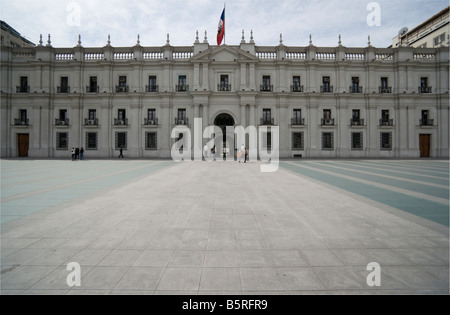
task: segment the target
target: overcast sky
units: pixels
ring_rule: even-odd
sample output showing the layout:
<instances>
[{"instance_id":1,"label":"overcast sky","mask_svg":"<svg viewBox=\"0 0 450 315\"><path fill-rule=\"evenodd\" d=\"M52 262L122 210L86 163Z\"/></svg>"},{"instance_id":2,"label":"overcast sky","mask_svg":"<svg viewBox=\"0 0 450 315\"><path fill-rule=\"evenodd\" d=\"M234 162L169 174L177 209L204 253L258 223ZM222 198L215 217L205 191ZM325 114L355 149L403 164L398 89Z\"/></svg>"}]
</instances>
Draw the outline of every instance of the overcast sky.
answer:
<instances>
[{"instance_id":1,"label":"overcast sky","mask_svg":"<svg viewBox=\"0 0 450 315\"><path fill-rule=\"evenodd\" d=\"M44 34L44 43L50 33L53 47L74 47L77 43L79 33L82 37L82 46L87 47L103 47L106 43L108 34L111 34L111 45L116 46L132 46L136 44L137 34L140 34L142 46L164 46L166 41L166 34L170 32L171 46L191 46L195 40L195 32L199 29L201 42L204 36L204 31L208 30L208 40L211 45L216 45L217 26L224 5L224 1L202 0L26 0L1 0L0 18L18 31L26 38L37 44L39 40L39 34ZM247 40L250 36L250 30L254 30L254 40L258 46L277 46L282 32L285 46L305 46L309 44L309 34L313 35L313 44L317 46L337 46L339 34L342 34L342 45L352 47L367 47L367 35L371 35L372 45L379 47L387 47L401 28L406 26L411 29L445 8L449 4L448 0L321 0L226 0L226 44L239 45L243 29ZM368 5L373 2L379 3L380 12L371 5L368 11ZM381 26L368 26L380 21ZM367 21L371 14L371 24Z\"/></svg>"}]
</instances>

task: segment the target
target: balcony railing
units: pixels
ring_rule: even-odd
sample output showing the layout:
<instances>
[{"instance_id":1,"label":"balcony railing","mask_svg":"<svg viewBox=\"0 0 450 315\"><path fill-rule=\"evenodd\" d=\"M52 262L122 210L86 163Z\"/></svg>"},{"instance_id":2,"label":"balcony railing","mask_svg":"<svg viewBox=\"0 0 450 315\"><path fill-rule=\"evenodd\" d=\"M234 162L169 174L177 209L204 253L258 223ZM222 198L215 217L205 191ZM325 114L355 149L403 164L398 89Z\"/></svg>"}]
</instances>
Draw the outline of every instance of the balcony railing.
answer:
<instances>
[{"instance_id":1,"label":"balcony railing","mask_svg":"<svg viewBox=\"0 0 450 315\"><path fill-rule=\"evenodd\" d=\"M434 119L421 119L420 122L420 126L434 126Z\"/></svg>"},{"instance_id":2,"label":"balcony railing","mask_svg":"<svg viewBox=\"0 0 450 315\"><path fill-rule=\"evenodd\" d=\"M128 120L127 118L125 119L114 119L114 125L117 126L128 126Z\"/></svg>"},{"instance_id":3,"label":"balcony railing","mask_svg":"<svg viewBox=\"0 0 450 315\"><path fill-rule=\"evenodd\" d=\"M69 119L65 118L67 119L60 119L56 118L55 121L55 125L60 126L69 126Z\"/></svg>"},{"instance_id":4,"label":"balcony railing","mask_svg":"<svg viewBox=\"0 0 450 315\"><path fill-rule=\"evenodd\" d=\"M271 126L275 124L274 122L274 118L261 118L260 123L261 121L261 125L266 126Z\"/></svg>"},{"instance_id":5,"label":"balcony railing","mask_svg":"<svg viewBox=\"0 0 450 315\"><path fill-rule=\"evenodd\" d=\"M175 118L175 125L179 125L186 126L189 124L189 119L187 118L183 119Z\"/></svg>"},{"instance_id":6,"label":"balcony railing","mask_svg":"<svg viewBox=\"0 0 450 315\"><path fill-rule=\"evenodd\" d=\"M70 88L69 86L65 87L57 86L57 93L70 93Z\"/></svg>"},{"instance_id":7,"label":"balcony railing","mask_svg":"<svg viewBox=\"0 0 450 315\"><path fill-rule=\"evenodd\" d=\"M263 92L273 92L273 85L261 85L260 87L260 91Z\"/></svg>"},{"instance_id":8,"label":"balcony railing","mask_svg":"<svg viewBox=\"0 0 450 315\"><path fill-rule=\"evenodd\" d=\"M188 92L189 90L189 85L185 85L186 84L182 85L176 85L176 91L179 92Z\"/></svg>"},{"instance_id":9,"label":"balcony railing","mask_svg":"<svg viewBox=\"0 0 450 315\"><path fill-rule=\"evenodd\" d=\"M364 126L364 119L356 119L352 118L350 121L350 125L353 126Z\"/></svg>"},{"instance_id":10,"label":"balcony railing","mask_svg":"<svg viewBox=\"0 0 450 315\"><path fill-rule=\"evenodd\" d=\"M418 90L420 94L428 94L432 93L432 87L419 87Z\"/></svg>"},{"instance_id":11,"label":"balcony railing","mask_svg":"<svg viewBox=\"0 0 450 315\"><path fill-rule=\"evenodd\" d=\"M306 119L302 118L295 117L291 119L291 124L295 126L304 126L305 124L305 120Z\"/></svg>"},{"instance_id":12,"label":"balcony railing","mask_svg":"<svg viewBox=\"0 0 450 315\"><path fill-rule=\"evenodd\" d=\"M29 124L29 119L14 119L14 125L19 126L28 126Z\"/></svg>"},{"instance_id":13,"label":"balcony railing","mask_svg":"<svg viewBox=\"0 0 450 315\"><path fill-rule=\"evenodd\" d=\"M86 93L99 93L99 86L86 86Z\"/></svg>"},{"instance_id":14,"label":"balcony railing","mask_svg":"<svg viewBox=\"0 0 450 315\"><path fill-rule=\"evenodd\" d=\"M304 86L298 85L291 85L291 92L297 92L301 93L304 92Z\"/></svg>"},{"instance_id":15,"label":"balcony railing","mask_svg":"<svg viewBox=\"0 0 450 315\"><path fill-rule=\"evenodd\" d=\"M148 93L155 93L159 92L159 86L157 85L146 85L145 91Z\"/></svg>"},{"instance_id":16,"label":"balcony railing","mask_svg":"<svg viewBox=\"0 0 450 315\"><path fill-rule=\"evenodd\" d=\"M333 93L334 87L332 86L321 86L320 88L320 92L323 93Z\"/></svg>"},{"instance_id":17,"label":"balcony railing","mask_svg":"<svg viewBox=\"0 0 450 315\"><path fill-rule=\"evenodd\" d=\"M393 126L394 124L394 123L393 119L380 119L380 126Z\"/></svg>"},{"instance_id":18,"label":"balcony railing","mask_svg":"<svg viewBox=\"0 0 450 315\"><path fill-rule=\"evenodd\" d=\"M335 119L321 119L321 125L324 126L334 126L335 124Z\"/></svg>"},{"instance_id":19,"label":"balcony railing","mask_svg":"<svg viewBox=\"0 0 450 315\"><path fill-rule=\"evenodd\" d=\"M391 94L392 92L392 87L381 87L380 85L379 89L379 93L382 94Z\"/></svg>"},{"instance_id":20,"label":"balcony railing","mask_svg":"<svg viewBox=\"0 0 450 315\"><path fill-rule=\"evenodd\" d=\"M16 86L16 93L30 93L30 86Z\"/></svg>"},{"instance_id":21,"label":"balcony railing","mask_svg":"<svg viewBox=\"0 0 450 315\"><path fill-rule=\"evenodd\" d=\"M144 125L149 126L157 126L158 124L158 118L152 119L144 118Z\"/></svg>"},{"instance_id":22,"label":"balcony railing","mask_svg":"<svg viewBox=\"0 0 450 315\"><path fill-rule=\"evenodd\" d=\"M361 86L350 86L349 89L350 93L362 93L363 89L363 87Z\"/></svg>"},{"instance_id":23,"label":"balcony railing","mask_svg":"<svg viewBox=\"0 0 450 315\"><path fill-rule=\"evenodd\" d=\"M96 118L94 119L85 119L85 125L88 126L98 126L99 122L98 124L98 119Z\"/></svg>"},{"instance_id":24,"label":"balcony railing","mask_svg":"<svg viewBox=\"0 0 450 315\"><path fill-rule=\"evenodd\" d=\"M231 90L231 85L227 84L219 84L218 87L218 91L223 92L230 92Z\"/></svg>"},{"instance_id":25,"label":"balcony railing","mask_svg":"<svg viewBox=\"0 0 450 315\"><path fill-rule=\"evenodd\" d=\"M128 85L126 86L116 86L116 93L128 93L129 91L129 87Z\"/></svg>"}]
</instances>

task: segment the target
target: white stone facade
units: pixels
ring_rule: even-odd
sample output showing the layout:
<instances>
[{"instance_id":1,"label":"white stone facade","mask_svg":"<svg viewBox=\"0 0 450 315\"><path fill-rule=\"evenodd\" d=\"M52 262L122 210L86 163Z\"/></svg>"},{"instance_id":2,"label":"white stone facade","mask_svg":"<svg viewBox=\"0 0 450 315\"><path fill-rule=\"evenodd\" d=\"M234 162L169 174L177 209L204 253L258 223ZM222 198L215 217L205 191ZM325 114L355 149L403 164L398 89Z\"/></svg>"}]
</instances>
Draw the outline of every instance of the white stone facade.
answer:
<instances>
[{"instance_id":1,"label":"white stone facade","mask_svg":"<svg viewBox=\"0 0 450 315\"><path fill-rule=\"evenodd\" d=\"M369 158L449 157L449 48L418 49L407 47L388 49L369 46L364 48L330 47L287 47L280 40L280 45L269 47L256 46L253 40L234 45L212 46L197 39L192 47L174 47L168 42L164 47L112 47L86 48L79 45L73 48L54 48L50 44L27 48L1 47L1 157L68 158L72 147L84 147L86 159L118 157L120 144L124 146L124 156L134 158L168 158L174 141L170 133L177 124L185 124L193 131L194 118L203 118L203 128L214 124L218 116L225 113L232 117L236 126L277 125L280 131L280 157Z\"/></svg>"}]
</instances>

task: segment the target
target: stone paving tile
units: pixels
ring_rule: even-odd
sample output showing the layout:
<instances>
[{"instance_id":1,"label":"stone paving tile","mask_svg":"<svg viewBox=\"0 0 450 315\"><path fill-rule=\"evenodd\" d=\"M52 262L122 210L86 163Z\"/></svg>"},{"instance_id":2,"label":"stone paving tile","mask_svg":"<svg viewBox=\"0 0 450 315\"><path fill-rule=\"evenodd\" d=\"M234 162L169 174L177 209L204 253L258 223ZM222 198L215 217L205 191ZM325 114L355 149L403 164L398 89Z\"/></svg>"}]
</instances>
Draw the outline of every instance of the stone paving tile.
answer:
<instances>
[{"instance_id":1,"label":"stone paving tile","mask_svg":"<svg viewBox=\"0 0 450 315\"><path fill-rule=\"evenodd\" d=\"M273 174L261 174L257 163L237 168L237 164L203 163L198 164L182 163L169 167L152 168L156 162L126 161L120 164L126 179L120 187L98 181L85 185L94 193L87 195L85 191L61 190L54 202L48 202L48 192L37 194L31 199L25 196L10 202L6 213L9 221L1 224L1 294L157 294L275 295L293 294L448 294L449 239L448 228L425 219L422 208L415 214L408 214L363 196L374 192L353 193L348 180L344 189L327 184L325 174L307 176L282 169ZM448 171L448 166L420 161L402 165L400 161L351 161L361 169L368 165L373 173L384 165L411 180L420 180L412 174L416 165L423 170L434 169L437 176ZM82 179L84 171L99 174L117 171L116 160L96 163L77 174L70 168L65 171ZM66 283L68 262L80 262L82 274L82 287L69 288ZM369 273L366 269L368 262L378 262L381 267L381 287L370 288L365 281ZM27 184L26 189L41 189L58 190L55 182L44 180L37 186L37 177L22 178ZM20 184L9 190L2 198L20 194ZM14 207L24 207L24 212L14 218ZM393 204L404 199L395 200L397 192L390 195L388 202ZM307 163L311 169L326 162ZM34 202L42 210L34 211L30 205ZM10 179L19 177L10 169ZM37 161L49 168L48 161ZM220 181L207 180L211 177L224 179ZM333 161L333 166L340 166L341 161ZM58 168L69 163L59 161ZM2 178L2 185L10 184ZM20 161L7 161L14 165ZM434 177L427 177L429 184ZM224 203L223 195L229 197Z\"/></svg>"}]
</instances>

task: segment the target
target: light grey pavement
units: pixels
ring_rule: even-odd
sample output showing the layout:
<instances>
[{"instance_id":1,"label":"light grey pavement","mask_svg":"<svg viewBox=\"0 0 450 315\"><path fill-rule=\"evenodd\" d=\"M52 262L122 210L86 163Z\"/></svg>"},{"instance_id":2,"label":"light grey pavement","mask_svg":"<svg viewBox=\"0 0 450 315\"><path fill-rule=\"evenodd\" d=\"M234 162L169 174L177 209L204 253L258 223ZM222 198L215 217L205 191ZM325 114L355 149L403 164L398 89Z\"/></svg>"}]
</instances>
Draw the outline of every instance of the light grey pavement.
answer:
<instances>
[{"instance_id":1,"label":"light grey pavement","mask_svg":"<svg viewBox=\"0 0 450 315\"><path fill-rule=\"evenodd\" d=\"M420 178L428 181L432 190L422 189L418 200L431 209L449 196L434 189L448 190L448 162L432 161L329 162L325 161L285 162L276 173L260 173L260 164L172 162L166 161L8 161L2 161L1 287L1 294L311 294L449 294L449 235L442 211L430 217L403 207L411 197ZM71 287L65 282L69 272L65 269L70 261L81 264L81 287ZM371 261L381 265L381 287L369 287L366 280L371 271L365 270ZM374 178L360 178L370 170L379 173L378 169L391 169L381 182ZM359 170L357 182L338 173L348 167ZM409 176L404 187L395 181L395 177ZM395 194L385 198L381 189L388 190L390 184ZM411 170L424 170L412 179ZM328 172L332 181L322 177ZM373 182L375 188L365 187Z\"/></svg>"}]
</instances>

